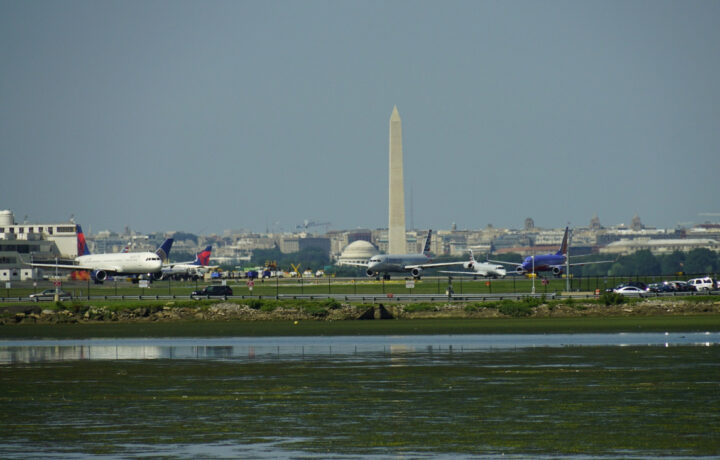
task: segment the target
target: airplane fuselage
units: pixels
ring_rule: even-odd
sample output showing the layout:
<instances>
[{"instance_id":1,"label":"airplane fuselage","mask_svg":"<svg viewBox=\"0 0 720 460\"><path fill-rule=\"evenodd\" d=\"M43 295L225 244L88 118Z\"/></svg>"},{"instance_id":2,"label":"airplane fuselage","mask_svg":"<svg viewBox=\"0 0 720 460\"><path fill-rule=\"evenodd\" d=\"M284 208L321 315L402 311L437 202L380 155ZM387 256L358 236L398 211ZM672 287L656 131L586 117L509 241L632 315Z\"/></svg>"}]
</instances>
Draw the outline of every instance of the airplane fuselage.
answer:
<instances>
[{"instance_id":1,"label":"airplane fuselage","mask_svg":"<svg viewBox=\"0 0 720 460\"><path fill-rule=\"evenodd\" d=\"M564 255L560 254L543 254L545 255L529 256L524 259L523 263L516 268L516 271L521 274L524 273L529 273L545 271L553 271L553 273L558 274L564 270L566 259Z\"/></svg>"},{"instance_id":2,"label":"airplane fuselage","mask_svg":"<svg viewBox=\"0 0 720 460\"><path fill-rule=\"evenodd\" d=\"M204 274L205 270L203 266L199 264L185 263L179 263L175 264L165 265L162 268L163 277L175 275L195 275L199 276Z\"/></svg>"},{"instance_id":3,"label":"airplane fuselage","mask_svg":"<svg viewBox=\"0 0 720 460\"><path fill-rule=\"evenodd\" d=\"M505 277L508 271L501 265L483 262L470 262L465 265L469 265L464 268L469 268L478 275L486 277Z\"/></svg>"},{"instance_id":4,"label":"airplane fuselage","mask_svg":"<svg viewBox=\"0 0 720 460\"><path fill-rule=\"evenodd\" d=\"M90 267L94 270L117 274L138 274L155 273L160 271L162 264L160 257L156 254L152 252L137 252L131 253L94 254L78 256L75 260L78 265L84 267Z\"/></svg>"},{"instance_id":5,"label":"airplane fuselage","mask_svg":"<svg viewBox=\"0 0 720 460\"><path fill-rule=\"evenodd\" d=\"M428 263L431 259L423 254L405 254L401 255L381 254L372 257L369 261L368 266L368 273L404 273L409 272L407 266L419 265Z\"/></svg>"}]
</instances>

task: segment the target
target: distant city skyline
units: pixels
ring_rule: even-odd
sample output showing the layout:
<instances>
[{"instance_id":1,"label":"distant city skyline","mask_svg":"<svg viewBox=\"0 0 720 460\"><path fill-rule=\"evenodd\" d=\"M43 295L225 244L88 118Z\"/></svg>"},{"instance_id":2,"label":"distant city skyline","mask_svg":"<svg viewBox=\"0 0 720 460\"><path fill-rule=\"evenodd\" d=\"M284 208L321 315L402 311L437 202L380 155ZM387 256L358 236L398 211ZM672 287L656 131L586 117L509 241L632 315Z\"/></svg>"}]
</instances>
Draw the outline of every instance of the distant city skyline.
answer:
<instances>
[{"instance_id":1,"label":"distant city skyline","mask_svg":"<svg viewBox=\"0 0 720 460\"><path fill-rule=\"evenodd\" d=\"M69 0L62 2L23 2L0 0L0 155L0 208L14 211L17 221L62 222L73 216L84 228L120 232L127 226L142 233L176 230L209 235L231 229L292 231L305 221L330 222L332 229L384 228L388 219L388 117L395 105L402 115L406 220L416 228L477 229L488 226L522 228L526 216L543 228L587 225L595 213L603 225L629 224L636 213L645 225L666 228L720 220L718 202L720 162L720 52L720 2L631 1L474 1L260 2L165 0L142 2Z\"/></svg>"},{"instance_id":2,"label":"distant city skyline","mask_svg":"<svg viewBox=\"0 0 720 460\"><path fill-rule=\"evenodd\" d=\"M328 231L342 231L351 232L355 230L388 230L388 226L368 227L338 228L320 224L302 228L298 226L286 227L279 225L259 230L244 228L230 228L219 231L201 232L195 232L185 229L166 228L147 230L126 226L121 229L102 228L98 229L89 224L78 221L73 217L69 219L52 221L46 220L33 220L27 215L21 218L13 214L16 225L31 225L74 223L82 226L86 233L96 235L103 232L109 232L120 235L128 231L139 234L166 233L188 233L203 236L245 233L269 234L278 233L295 233L324 234ZM574 225L544 226L536 225L532 227L542 230L561 230L566 226L573 228L591 228L592 218L585 222ZM454 222L447 226L407 227L406 233L417 231L423 232L430 228L436 231L443 231L452 230ZM644 229L673 230L679 228L691 228L691 225L667 227L647 223L639 216ZM623 227L632 228L632 218L630 221L611 224L598 219L602 227L607 229ZM493 228L511 230L525 230L525 220L518 225L504 226L492 225ZM462 228L455 225L459 231L481 231L487 229L487 225L480 227ZM720 225L718 221L706 220L692 225L711 224Z\"/></svg>"}]
</instances>

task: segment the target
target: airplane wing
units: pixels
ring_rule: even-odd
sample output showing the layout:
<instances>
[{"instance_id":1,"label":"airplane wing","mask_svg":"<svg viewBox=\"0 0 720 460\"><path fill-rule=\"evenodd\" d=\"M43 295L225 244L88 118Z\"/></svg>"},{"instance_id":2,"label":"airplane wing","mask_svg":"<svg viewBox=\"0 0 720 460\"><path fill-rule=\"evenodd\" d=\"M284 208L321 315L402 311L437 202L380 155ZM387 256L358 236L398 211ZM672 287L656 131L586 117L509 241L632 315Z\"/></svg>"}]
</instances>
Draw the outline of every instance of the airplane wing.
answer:
<instances>
[{"instance_id":1,"label":"airplane wing","mask_svg":"<svg viewBox=\"0 0 720 460\"><path fill-rule=\"evenodd\" d=\"M45 268L53 268L71 270L92 270L96 269L96 267L80 265L70 264L55 264L33 263L26 263L32 267Z\"/></svg>"},{"instance_id":2,"label":"airplane wing","mask_svg":"<svg viewBox=\"0 0 720 460\"><path fill-rule=\"evenodd\" d=\"M520 265L523 263L521 262L511 262L505 261L493 260L487 259L486 262L489 262L499 264L510 265L515 266Z\"/></svg>"},{"instance_id":3,"label":"airplane wing","mask_svg":"<svg viewBox=\"0 0 720 460\"><path fill-rule=\"evenodd\" d=\"M592 264L607 263L612 263L617 262L614 260L608 260L604 261L593 261L585 262L571 263L568 265L573 266L579 266ZM564 265L565 264L561 265L564 266Z\"/></svg>"},{"instance_id":4,"label":"airplane wing","mask_svg":"<svg viewBox=\"0 0 720 460\"><path fill-rule=\"evenodd\" d=\"M404 269L410 270L416 268L418 268L425 269L423 268L442 267L456 265L461 265L465 263L465 261L461 261L457 262L453 262L435 263L426 264L404 265Z\"/></svg>"},{"instance_id":5,"label":"airplane wing","mask_svg":"<svg viewBox=\"0 0 720 460\"><path fill-rule=\"evenodd\" d=\"M483 277L487 276L473 271L439 271L439 273L456 274L460 275L473 276L477 276Z\"/></svg>"},{"instance_id":6,"label":"airplane wing","mask_svg":"<svg viewBox=\"0 0 720 460\"><path fill-rule=\"evenodd\" d=\"M343 265L353 266L366 267L366 268L370 265L367 263L360 263L348 262L344 262Z\"/></svg>"},{"instance_id":7,"label":"airplane wing","mask_svg":"<svg viewBox=\"0 0 720 460\"><path fill-rule=\"evenodd\" d=\"M32 263L27 264L34 267L43 268L47 268L65 270L86 270L90 271L101 270L112 273L120 271L120 268L116 266L111 266L103 267L87 265L60 264L52 264Z\"/></svg>"}]
</instances>

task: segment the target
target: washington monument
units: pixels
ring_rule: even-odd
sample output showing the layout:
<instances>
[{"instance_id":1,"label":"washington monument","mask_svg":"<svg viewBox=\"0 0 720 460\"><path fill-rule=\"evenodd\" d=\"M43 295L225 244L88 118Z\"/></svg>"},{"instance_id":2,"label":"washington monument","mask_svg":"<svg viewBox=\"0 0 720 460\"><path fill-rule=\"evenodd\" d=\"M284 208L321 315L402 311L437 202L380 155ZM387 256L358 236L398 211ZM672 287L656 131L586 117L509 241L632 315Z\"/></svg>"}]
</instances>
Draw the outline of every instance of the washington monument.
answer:
<instances>
[{"instance_id":1,"label":"washington monument","mask_svg":"<svg viewBox=\"0 0 720 460\"><path fill-rule=\"evenodd\" d=\"M404 195L403 172L402 131L402 123L396 106L394 106L389 123L389 217L388 240L388 254L403 254L407 252L406 248Z\"/></svg>"}]
</instances>

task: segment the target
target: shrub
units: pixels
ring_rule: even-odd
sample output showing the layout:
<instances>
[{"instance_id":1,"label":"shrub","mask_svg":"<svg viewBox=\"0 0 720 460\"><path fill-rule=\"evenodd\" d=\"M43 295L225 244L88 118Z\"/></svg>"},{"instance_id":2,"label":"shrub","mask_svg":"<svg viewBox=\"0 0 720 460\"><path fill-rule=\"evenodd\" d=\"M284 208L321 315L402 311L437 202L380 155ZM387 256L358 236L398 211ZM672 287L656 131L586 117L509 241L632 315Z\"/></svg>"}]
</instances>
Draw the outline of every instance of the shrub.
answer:
<instances>
[{"instance_id":1,"label":"shrub","mask_svg":"<svg viewBox=\"0 0 720 460\"><path fill-rule=\"evenodd\" d=\"M261 309L264 303L263 300L259 299L250 299L247 303L248 307L256 310Z\"/></svg>"},{"instance_id":2,"label":"shrub","mask_svg":"<svg viewBox=\"0 0 720 460\"><path fill-rule=\"evenodd\" d=\"M435 311L436 309L435 305L428 303L418 303L414 304L409 304L404 306L404 310L409 313L425 311Z\"/></svg>"},{"instance_id":3,"label":"shrub","mask_svg":"<svg viewBox=\"0 0 720 460\"><path fill-rule=\"evenodd\" d=\"M623 304L625 301L625 297L621 294L613 292L606 292L602 295L601 300L606 306Z\"/></svg>"},{"instance_id":4,"label":"shrub","mask_svg":"<svg viewBox=\"0 0 720 460\"><path fill-rule=\"evenodd\" d=\"M314 317L323 318L328 316L329 314L328 310L320 303L314 302L303 302L298 306L304 311Z\"/></svg>"},{"instance_id":5,"label":"shrub","mask_svg":"<svg viewBox=\"0 0 720 460\"><path fill-rule=\"evenodd\" d=\"M342 304L337 300L332 298L326 300L322 303L324 307L331 310L335 310L341 308Z\"/></svg>"},{"instance_id":6,"label":"shrub","mask_svg":"<svg viewBox=\"0 0 720 460\"><path fill-rule=\"evenodd\" d=\"M528 316L532 313L533 305L535 299L527 298L521 301L516 301L508 300L502 301L500 307L498 308L499 312L507 316L517 317L521 317Z\"/></svg>"},{"instance_id":7,"label":"shrub","mask_svg":"<svg viewBox=\"0 0 720 460\"><path fill-rule=\"evenodd\" d=\"M263 302L262 306L260 308L261 311L266 312L271 312L275 310L278 306L279 305L275 302Z\"/></svg>"}]
</instances>

